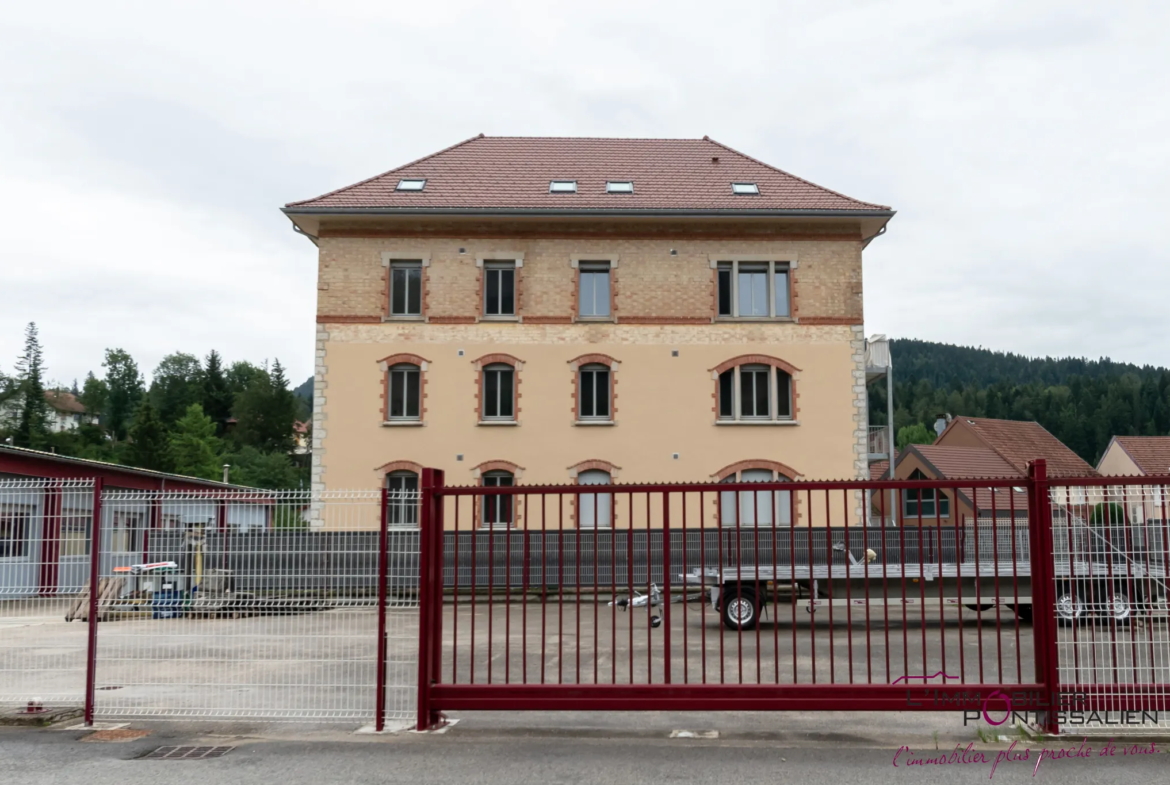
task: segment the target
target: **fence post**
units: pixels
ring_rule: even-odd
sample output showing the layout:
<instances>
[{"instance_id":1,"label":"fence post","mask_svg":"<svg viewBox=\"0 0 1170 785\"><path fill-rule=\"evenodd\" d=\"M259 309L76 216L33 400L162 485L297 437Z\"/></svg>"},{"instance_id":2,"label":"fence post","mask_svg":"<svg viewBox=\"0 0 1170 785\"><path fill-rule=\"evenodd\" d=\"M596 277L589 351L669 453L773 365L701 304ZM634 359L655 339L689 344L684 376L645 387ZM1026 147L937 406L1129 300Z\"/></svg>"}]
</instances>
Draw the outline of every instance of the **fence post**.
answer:
<instances>
[{"instance_id":1,"label":"fence post","mask_svg":"<svg viewBox=\"0 0 1170 785\"><path fill-rule=\"evenodd\" d=\"M94 480L94 488L90 550L90 566L87 659L86 691L84 702L84 721L87 726L93 726L96 689L97 632L99 601L102 503L103 480L99 477Z\"/></svg>"},{"instance_id":2,"label":"fence post","mask_svg":"<svg viewBox=\"0 0 1170 785\"><path fill-rule=\"evenodd\" d=\"M664 662L664 683L670 684L672 680L671 658L672 654L671 627L671 604L670 573L671 569L670 492L665 490L662 494L663 514L662 522L663 534L663 590ZM647 551L649 556L650 550L648 546ZM649 610L652 616L652 606Z\"/></svg>"},{"instance_id":3,"label":"fence post","mask_svg":"<svg viewBox=\"0 0 1170 785\"><path fill-rule=\"evenodd\" d=\"M377 615L376 678L375 722L376 733L384 731L386 678L386 615L388 572L388 489L384 483L381 492L380 528L379 535L377 573Z\"/></svg>"},{"instance_id":4,"label":"fence post","mask_svg":"<svg viewBox=\"0 0 1170 785\"><path fill-rule=\"evenodd\" d=\"M419 553L419 674L417 690L417 730L424 731L435 727L439 721L438 712L431 707L430 688L438 675L437 661L441 655L441 628L438 620L441 616L442 590L442 495L435 492L443 486L444 472L424 467L421 478Z\"/></svg>"},{"instance_id":5,"label":"fence post","mask_svg":"<svg viewBox=\"0 0 1170 785\"><path fill-rule=\"evenodd\" d=\"M1058 670L1057 631L1054 602L1055 593L1054 556L1050 492L1045 459L1037 459L1030 463L1028 476L1031 499L1029 507L1029 521L1031 557L1033 626L1035 653L1036 681L1043 686L1046 708L1044 720L1044 731L1055 735L1059 733L1060 688Z\"/></svg>"}]
</instances>

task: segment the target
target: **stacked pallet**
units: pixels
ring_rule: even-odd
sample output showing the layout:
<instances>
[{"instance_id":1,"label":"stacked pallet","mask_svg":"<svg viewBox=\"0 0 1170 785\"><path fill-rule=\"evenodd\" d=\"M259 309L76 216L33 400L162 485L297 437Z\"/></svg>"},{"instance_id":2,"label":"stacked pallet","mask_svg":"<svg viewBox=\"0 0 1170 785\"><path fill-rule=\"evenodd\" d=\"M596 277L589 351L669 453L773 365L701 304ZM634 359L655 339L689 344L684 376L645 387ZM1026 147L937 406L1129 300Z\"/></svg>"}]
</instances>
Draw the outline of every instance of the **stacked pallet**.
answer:
<instances>
[{"instance_id":1,"label":"stacked pallet","mask_svg":"<svg viewBox=\"0 0 1170 785\"><path fill-rule=\"evenodd\" d=\"M114 602L120 598L125 584L125 578L121 577L102 578L98 585L98 621L104 620L108 614ZM90 585L88 582L84 589L70 607L65 617L66 622L70 622L74 620L87 621L89 617L90 603Z\"/></svg>"}]
</instances>

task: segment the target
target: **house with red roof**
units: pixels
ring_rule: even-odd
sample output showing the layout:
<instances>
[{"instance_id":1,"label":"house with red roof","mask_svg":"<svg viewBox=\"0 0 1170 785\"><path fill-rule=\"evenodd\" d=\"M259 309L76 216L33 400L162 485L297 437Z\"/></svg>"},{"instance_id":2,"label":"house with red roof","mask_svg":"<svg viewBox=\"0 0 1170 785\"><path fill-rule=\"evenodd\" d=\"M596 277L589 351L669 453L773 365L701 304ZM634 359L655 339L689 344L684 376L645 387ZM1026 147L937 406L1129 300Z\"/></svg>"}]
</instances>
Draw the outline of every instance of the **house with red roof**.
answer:
<instances>
[{"instance_id":1,"label":"house with red roof","mask_svg":"<svg viewBox=\"0 0 1170 785\"><path fill-rule=\"evenodd\" d=\"M443 468L449 485L590 484L692 480L739 481L869 477L870 446L861 264L864 249L886 230L894 210L816 184L706 137L696 139L528 138L478 136L371 178L282 208L295 230L318 247L317 335L312 444L313 489L385 486L396 492L417 489L421 467ZM585 494L563 524L586 528L624 527L626 511L610 509L607 494ZM514 527L520 514L502 496L502 503L481 506L479 526ZM735 512L728 513L710 509L711 525ZM544 526L538 515L524 525Z\"/></svg>"}]
</instances>

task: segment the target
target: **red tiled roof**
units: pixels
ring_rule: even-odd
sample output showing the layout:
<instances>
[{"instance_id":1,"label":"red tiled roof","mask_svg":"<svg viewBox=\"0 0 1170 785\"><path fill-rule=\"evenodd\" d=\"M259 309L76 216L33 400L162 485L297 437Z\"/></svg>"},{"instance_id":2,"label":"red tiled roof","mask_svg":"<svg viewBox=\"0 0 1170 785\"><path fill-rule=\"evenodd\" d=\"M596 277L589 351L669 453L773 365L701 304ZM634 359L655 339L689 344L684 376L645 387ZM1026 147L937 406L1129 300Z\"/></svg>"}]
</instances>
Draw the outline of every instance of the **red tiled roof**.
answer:
<instances>
[{"instance_id":1,"label":"red tiled roof","mask_svg":"<svg viewBox=\"0 0 1170 785\"><path fill-rule=\"evenodd\" d=\"M1170 473L1170 436L1119 436L1114 439L1123 450L1133 461L1144 475L1164 475Z\"/></svg>"},{"instance_id":2,"label":"red tiled roof","mask_svg":"<svg viewBox=\"0 0 1170 785\"><path fill-rule=\"evenodd\" d=\"M916 452L926 461L937 469L942 479L1025 477L1024 473L1017 470L991 449L940 445L910 445L910 449Z\"/></svg>"},{"instance_id":3,"label":"red tiled roof","mask_svg":"<svg viewBox=\"0 0 1170 785\"><path fill-rule=\"evenodd\" d=\"M1026 477L991 449L940 445L910 445L906 450L916 452L928 464L936 469L939 479L1022 478ZM1027 511L1027 493L1022 485L1019 491L1013 489L980 487L976 484L974 490L976 511L980 514L990 515L993 509L998 517L1010 515L1012 511L1021 514ZM969 504L972 494L971 487L960 488L959 492Z\"/></svg>"},{"instance_id":4,"label":"red tiled roof","mask_svg":"<svg viewBox=\"0 0 1170 785\"><path fill-rule=\"evenodd\" d=\"M317 208L339 209L533 209L558 211L603 210L751 211L756 210L890 211L889 207L853 199L770 166L709 139L655 139L488 137L481 135L385 173L316 198L287 204L288 212ZM550 180L577 180L577 193L549 193ZM633 194L606 193L607 180L633 181ZM732 194L732 182L756 182L759 195L739 196ZM426 179L423 191L396 191L399 179Z\"/></svg>"},{"instance_id":5,"label":"red tiled roof","mask_svg":"<svg viewBox=\"0 0 1170 785\"><path fill-rule=\"evenodd\" d=\"M1015 421L981 418L955 417L956 421L962 421L1021 475L1026 475L1028 461L1042 457L1047 463L1047 473L1049 477L1072 477L1095 476L1096 472L1092 467L1038 423L1031 421Z\"/></svg>"},{"instance_id":6,"label":"red tiled roof","mask_svg":"<svg viewBox=\"0 0 1170 785\"><path fill-rule=\"evenodd\" d=\"M84 405L80 403L72 393L60 391L46 391L45 396L46 400L51 407L58 411L74 413L85 413L86 409Z\"/></svg>"},{"instance_id":7,"label":"red tiled roof","mask_svg":"<svg viewBox=\"0 0 1170 785\"><path fill-rule=\"evenodd\" d=\"M873 462L869 466L870 480L877 480L888 479L887 475L889 464L889 460L881 460Z\"/></svg>"}]
</instances>

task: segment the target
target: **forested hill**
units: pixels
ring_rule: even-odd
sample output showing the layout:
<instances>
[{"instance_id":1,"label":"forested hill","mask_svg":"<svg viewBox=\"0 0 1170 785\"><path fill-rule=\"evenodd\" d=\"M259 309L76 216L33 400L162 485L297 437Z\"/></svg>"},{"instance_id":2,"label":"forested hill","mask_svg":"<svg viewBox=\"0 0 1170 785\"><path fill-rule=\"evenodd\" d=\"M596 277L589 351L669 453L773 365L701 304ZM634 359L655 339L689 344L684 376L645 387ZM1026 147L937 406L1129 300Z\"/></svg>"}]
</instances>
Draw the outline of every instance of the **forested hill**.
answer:
<instances>
[{"instance_id":1,"label":"forested hill","mask_svg":"<svg viewBox=\"0 0 1170 785\"><path fill-rule=\"evenodd\" d=\"M909 339L891 340L895 387L895 422L899 444L928 442L934 436L931 426L939 414L1037 421L1090 463L1095 464L1113 435L1170 435L1170 369L1080 358L1030 358L1015 354ZM870 389L871 421L876 424L885 423L885 384L880 381Z\"/></svg>"}]
</instances>

